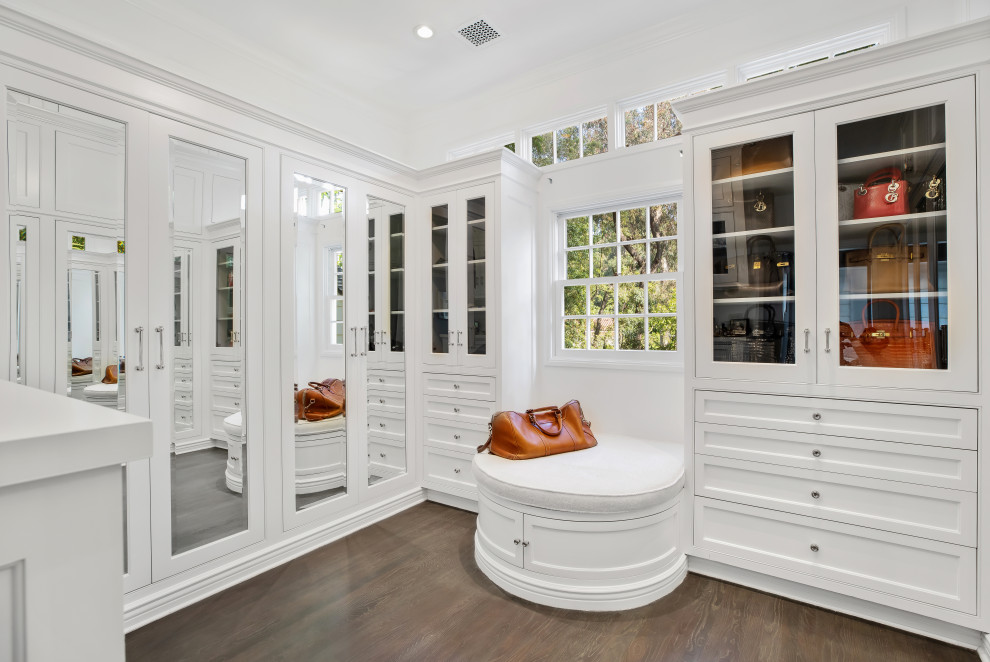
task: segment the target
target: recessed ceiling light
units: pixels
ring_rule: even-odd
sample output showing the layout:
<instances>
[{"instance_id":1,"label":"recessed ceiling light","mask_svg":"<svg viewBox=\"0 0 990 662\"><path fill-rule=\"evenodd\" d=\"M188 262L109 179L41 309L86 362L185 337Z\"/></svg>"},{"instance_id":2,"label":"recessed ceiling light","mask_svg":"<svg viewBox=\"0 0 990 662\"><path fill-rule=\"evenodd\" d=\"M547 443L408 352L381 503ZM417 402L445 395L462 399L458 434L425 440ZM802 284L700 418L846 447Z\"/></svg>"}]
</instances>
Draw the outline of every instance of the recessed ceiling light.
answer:
<instances>
[{"instance_id":1,"label":"recessed ceiling light","mask_svg":"<svg viewBox=\"0 0 990 662\"><path fill-rule=\"evenodd\" d=\"M415 28L415 32L417 36L424 39L428 39L432 37L434 33L430 27L426 25L420 25Z\"/></svg>"}]
</instances>

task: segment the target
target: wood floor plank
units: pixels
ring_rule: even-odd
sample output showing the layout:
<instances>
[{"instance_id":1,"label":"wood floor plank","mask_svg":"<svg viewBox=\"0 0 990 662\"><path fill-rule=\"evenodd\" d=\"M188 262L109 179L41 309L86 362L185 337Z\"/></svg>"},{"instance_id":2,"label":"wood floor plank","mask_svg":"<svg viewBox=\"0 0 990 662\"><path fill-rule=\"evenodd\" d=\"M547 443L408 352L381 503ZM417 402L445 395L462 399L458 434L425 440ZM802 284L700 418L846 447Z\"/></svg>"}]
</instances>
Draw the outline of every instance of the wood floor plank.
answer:
<instances>
[{"instance_id":1,"label":"wood floor plank","mask_svg":"<svg viewBox=\"0 0 990 662\"><path fill-rule=\"evenodd\" d=\"M474 514L426 502L128 634L127 655L132 662L274 661L505 662L718 662L881 662L978 662L975 652L691 573L674 593L644 608L616 613L577 612L540 606L506 595L478 571L473 558Z\"/></svg>"}]
</instances>

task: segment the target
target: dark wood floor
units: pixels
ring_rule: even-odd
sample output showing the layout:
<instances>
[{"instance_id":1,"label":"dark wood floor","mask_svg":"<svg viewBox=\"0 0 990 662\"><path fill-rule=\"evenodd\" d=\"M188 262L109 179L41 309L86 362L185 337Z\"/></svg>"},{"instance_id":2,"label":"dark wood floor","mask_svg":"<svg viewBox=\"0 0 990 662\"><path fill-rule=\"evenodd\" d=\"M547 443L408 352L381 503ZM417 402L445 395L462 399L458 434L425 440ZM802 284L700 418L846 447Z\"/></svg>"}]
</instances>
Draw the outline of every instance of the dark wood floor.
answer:
<instances>
[{"instance_id":1,"label":"dark wood floor","mask_svg":"<svg viewBox=\"0 0 990 662\"><path fill-rule=\"evenodd\" d=\"M771 662L848 662L977 662L975 653L910 634L693 574L672 594L646 607L621 613L587 613L540 607L506 595L479 573L473 559L474 514L427 502L128 634L127 657L131 662L232 660L245 661L383 661L438 662L530 661Z\"/></svg>"},{"instance_id":2,"label":"dark wood floor","mask_svg":"<svg viewBox=\"0 0 990 662\"><path fill-rule=\"evenodd\" d=\"M178 554L200 546L232 535L248 528L247 499L242 495L232 491L226 486L225 471L227 460L227 451L219 448L209 448L171 456L172 533L173 553ZM246 477L243 489L248 489Z\"/></svg>"}]
</instances>

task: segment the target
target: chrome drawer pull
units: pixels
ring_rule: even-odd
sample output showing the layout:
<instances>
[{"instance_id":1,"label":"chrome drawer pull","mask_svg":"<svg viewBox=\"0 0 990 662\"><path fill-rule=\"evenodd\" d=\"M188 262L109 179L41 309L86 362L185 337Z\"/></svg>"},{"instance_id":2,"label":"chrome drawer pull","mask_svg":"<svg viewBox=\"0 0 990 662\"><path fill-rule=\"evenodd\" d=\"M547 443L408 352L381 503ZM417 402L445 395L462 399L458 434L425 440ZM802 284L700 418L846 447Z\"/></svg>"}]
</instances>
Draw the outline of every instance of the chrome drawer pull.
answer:
<instances>
[{"instance_id":1,"label":"chrome drawer pull","mask_svg":"<svg viewBox=\"0 0 990 662\"><path fill-rule=\"evenodd\" d=\"M461 470L459 468L455 468L454 471L455 474L459 474Z\"/></svg>"},{"instance_id":2,"label":"chrome drawer pull","mask_svg":"<svg viewBox=\"0 0 990 662\"><path fill-rule=\"evenodd\" d=\"M385 402L384 399L379 399L379 403L382 404L386 403Z\"/></svg>"},{"instance_id":3,"label":"chrome drawer pull","mask_svg":"<svg viewBox=\"0 0 990 662\"><path fill-rule=\"evenodd\" d=\"M810 338L810 329L806 328L804 331L804 353L810 353L809 336Z\"/></svg>"},{"instance_id":4,"label":"chrome drawer pull","mask_svg":"<svg viewBox=\"0 0 990 662\"><path fill-rule=\"evenodd\" d=\"M380 457L383 458L387 457L386 456L386 454L384 453L380 453Z\"/></svg>"},{"instance_id":5,"label":"chrome drawer pull","mask_svg":"<svg viewBox=\"0 0 990 662\"><path fill-rule=\"evenodd\" d=\"M454 384L453 387L455 390L460 388L459 384Z\"/></svg>"},{"instance_id":6,"label":"chrome drawer pull","mask_svg":"<svg viewBox=\"0 0 990 662\"><path fill-rule=\"evenodd\" d=\"M387 426L382 422L379 424L381 428L385 428Z\"/></svg>"},{"instance_id":7,"label":"chrome drawer pull","mask_svg":"<svg viewBox=\"0 0 990 662\"><path fill-rule=\"evenodd\" d=\"M812 498L815 499L819 499L821 495L820 494L818 491L812 491L811 494Z\"/></svg>"},{"instance_id":8,"label":"chrome drawer pull","mask_svg":"<svg viewBox=\"0 0 990 662\"><path fill-rule=\"evenodd\" d=\"M819 550L819 546L816 544L811 544L810 549L814 552L818 552Z\"/></svg>"},{"instance_id":9,"label":"chrome drawer pull","mask_svg":"<svg viewBox=\"0 0 990 662\"><path fill-rule=\"evenodd\" d=\"M521 539L514 539L513 542L515 545L519 545L521 541L519 540Z\"/></svg>"},{"instance_id":10,"label":"chrome drawer pull","mask_svg":"<svg viewBox=\"0 0 990 662\"><path fill-rule=\"evenodd\" d=\"M527 541L522 541L522 543L521 543L523 547L528 547L530 543Z\"/></svg>"},{"instance_id":11,"label":"chrome drawer pull","mask_svg":"<svg viewBox=\"0 0 990 662\"><path fill-rule=\"evenodd\" d=\"M815 458L821 457L822 454L820 450L816 449L812 451L812 453L813 457L817 457Z\"/></svg>"},{"instance_id":12,"label":"chrome drawer pull","mask_svg":"<svg viewBox=\"0 0 990 662\"><path fill-rule=\"evenodd\" d=\"M456 408L453 408L454 413L459 413L460 411L460 409L455 407Z\"/></svg>"},{"instance_id":13,"label":"chrome drawer pull","mask_svg":"<svg viewBox=\"0 0 990 662\"><path fill-rule=\"evenodd\" d=\"M459 440L461 437L462 436L458 434L454 434L454 438L455 440Z\"/></svg>"},{"instance_id":14,"label":"chrome drawer pull","mask_svg":"<svg viewBox=\"0 0 990 662\"><path fill-rule=\"evenodd\" d=\"M814 412L812 418L816 421L820 421L822 418L822 414L819 412Z\"/></svg>"}]
</instances>

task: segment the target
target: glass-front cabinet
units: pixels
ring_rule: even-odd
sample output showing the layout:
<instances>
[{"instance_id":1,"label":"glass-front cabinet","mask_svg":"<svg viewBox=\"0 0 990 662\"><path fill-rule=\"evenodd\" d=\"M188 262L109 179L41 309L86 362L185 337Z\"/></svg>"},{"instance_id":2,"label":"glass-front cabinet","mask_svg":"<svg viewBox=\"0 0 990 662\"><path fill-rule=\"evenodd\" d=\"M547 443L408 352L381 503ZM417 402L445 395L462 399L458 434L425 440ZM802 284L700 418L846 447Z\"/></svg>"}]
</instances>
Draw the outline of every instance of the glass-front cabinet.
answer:
<instances>
[{"instance_id":1,"label":"glass-front cabinet","mask_svg":"<svg viewBox=\"0 0 990 662\"><path fill-rule=\"evenodd\" d=\"M430 272L428 300L430 304L427 363L479 367L491 367L495 364L489 348L489 284L492 280L490 255L493 247L494 185L488 184L441 195L427 201L426 216L430 224Z\"/></svg>"},{"instance_id":2,"label":"glass-front cabinet","mask_svg":"<svg viewBox=\"0 0 990 662\"><path fill-rule=\"evenodd\" d=\"M369 363L402 363L404 355L406 338L404 289L405 283L405 214L403 206L375 198L368 201L368 328L367 349Z\"/></svg>"},{"instance_id":3,"label":"glass-front cabinet","mask_svg":"<svg viewBox=\"0 0 990 662\"><path fill-rule=\"evenodd\" d=\"M694 142L702 157L695 161L698 219L698 376L870 386L892 386L925 389L976 390L976 212L974 87L972 79L961 79L754 125L700 136Z\"/></svg>"}]
</instances>

